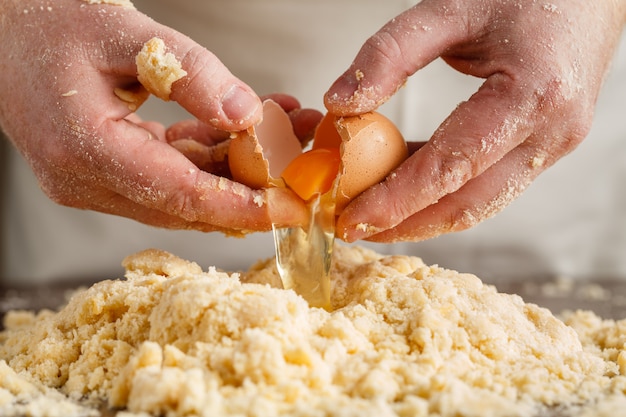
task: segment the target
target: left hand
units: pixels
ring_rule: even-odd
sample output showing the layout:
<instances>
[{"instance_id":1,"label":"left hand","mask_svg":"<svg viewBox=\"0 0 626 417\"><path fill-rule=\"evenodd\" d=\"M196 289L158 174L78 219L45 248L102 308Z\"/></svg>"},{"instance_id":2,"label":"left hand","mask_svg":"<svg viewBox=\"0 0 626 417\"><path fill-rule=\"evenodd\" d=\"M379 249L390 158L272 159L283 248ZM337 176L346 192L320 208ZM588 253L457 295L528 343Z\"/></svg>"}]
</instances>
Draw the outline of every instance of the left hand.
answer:
<instances>
[{"instance_id":1,"label":"left hand","mask_svg":"<svg viewBox=\"0 0 626 417\"><path fill-rule=\"evenodd\" d=\"M325 96L325 103L330 112L342 115L358 114L375 109L395 93L411 75L438 57L460 72L485 79L484 84L469 100L459 105L443 123L428 142L418 150L385 181L370 188L350 204L338 218L337 235L348 241L363 239L384 242L427 239L444 233L466 229L499 212L518 196L539 174L573 149L584 139L591 125L596 100L626 19L626 1L553 0L549 2L523 2L504 0L425 0L392 20L366 42L350 67L333 85Z\"/></svg>"}]
</instances>

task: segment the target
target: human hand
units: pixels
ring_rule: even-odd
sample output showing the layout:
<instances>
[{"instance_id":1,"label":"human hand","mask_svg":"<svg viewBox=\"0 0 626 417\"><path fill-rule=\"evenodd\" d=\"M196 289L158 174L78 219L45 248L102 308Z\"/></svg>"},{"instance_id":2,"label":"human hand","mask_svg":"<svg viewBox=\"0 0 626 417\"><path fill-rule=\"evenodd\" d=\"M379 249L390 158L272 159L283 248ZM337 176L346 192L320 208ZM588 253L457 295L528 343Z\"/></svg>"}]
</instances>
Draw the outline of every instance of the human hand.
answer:
<instances>
[{"instance_id":1,"label":"human hand","mask_svg":"<svg viewBox=\"0 0 626 417\"><path fill-rule=\"evenodd\" d=\"M350 67L333 85L324 98L329 111L342 115L358 114L376 108L396 92L410 75L440 56L457 71L486 79L484 85L467 101L460 104L442 124L432 137L386 180L363 193L344 210L337 223L338 234L348 241L363 239L384 242L427 239L444 233L466 229L499 212L520 194L539 174L577 146L585 137L591 125L595 102L626 19L626 1L552 0L548 2L525 2L502 0L480 0L463 2L451 0L425 0L391 21L366 42Z\"/></svg>"},{"instance_id":2,"label":"human hand","mask_svg":"<svg viewBox=\"0 0 626 417\"><path fill-rule=\"evenodd\" d=\"M0 126L30 164L44 191L53 200L64 205L128 217L150 225L177 229L222 230L235 235L246 231L269 230L272 220L278 223L297 223L306 219L305 207L297 197L286 190L256 191L208 172L201 171L175 147L167 143L165 127L156 122L140 120L134 111L148 95L137 80L136 56L149 39L157 37L164 41L168 52L173 53L187 75L173 83L169 99L174 100L216 132L215 141L227 131L243 130L261 120L261 100L249 87L232 75L214 55L183 35L157 23L133 8L106 4L93 4L78 0L0 0L0 30L3 35L0 48ZM299 127L298 112L294 110L293 122ZM298 107L292 103L290 110Z\"/></svg>"}]
</instances>

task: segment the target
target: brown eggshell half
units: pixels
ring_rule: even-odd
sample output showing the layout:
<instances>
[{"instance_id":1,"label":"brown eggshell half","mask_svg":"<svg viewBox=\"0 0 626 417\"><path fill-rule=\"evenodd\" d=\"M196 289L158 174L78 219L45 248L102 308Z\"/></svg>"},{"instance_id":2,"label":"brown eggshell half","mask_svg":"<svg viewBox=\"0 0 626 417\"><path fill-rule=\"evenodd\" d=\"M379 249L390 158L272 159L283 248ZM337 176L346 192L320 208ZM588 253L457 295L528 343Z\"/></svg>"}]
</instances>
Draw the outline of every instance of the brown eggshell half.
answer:
<instances>
[{"instance_id":1,"label":"brown eggshell half","mask_svg":"<svg viewBox=\"0 0 626 417\"><path fill-rule=\"evenodd\" d=\"M302 152L301 144L294 132L288 115L279 104L271 100L266 100L263 104L263 121L245 131L234 133L229 146L228 155L229 169L234 180L255 189L264 188L279 181L282 172L289 162Z\"/></svg>"},{"instance_id":2,"label":"brown eggshell half","mask_svg":"<svg viewBox=\"0 0 626 417\"><path fill-rule=\"evenodd\" d=\"M356 116L336 118L335 123L336 129L342 139L340 150L342 164L336 188L336 214L340 213L348 203L368 188L382 181L409 156L406 143L401 133L391 121L381 114L376 112L371 112Z\"/></svg>"}]
</instances>

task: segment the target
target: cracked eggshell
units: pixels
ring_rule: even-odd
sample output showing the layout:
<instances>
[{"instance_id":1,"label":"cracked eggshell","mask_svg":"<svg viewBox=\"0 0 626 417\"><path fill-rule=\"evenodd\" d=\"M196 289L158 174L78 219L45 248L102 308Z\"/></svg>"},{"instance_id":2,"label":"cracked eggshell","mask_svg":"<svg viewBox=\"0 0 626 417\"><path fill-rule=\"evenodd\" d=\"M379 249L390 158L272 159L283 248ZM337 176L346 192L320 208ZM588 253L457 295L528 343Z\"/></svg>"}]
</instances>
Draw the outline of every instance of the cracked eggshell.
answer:
<instances>
[{"instance_id":1,"label":"cracked eggshell","mask_svg":"<svg viewBox=\"0 0 626 417\"><path fill-rule=\"evenodd\" d=\"M370 112L358 116L344 117L327 114L320 123L315 135L313 147L335 147L339 146L341 155L341 164L336 185L336 214L341 213L348 203L368 188L382 181L409 156L406 143L401 133L389 119L377 112Z\"/></svg>"},{"instance_id":2,"label":"cracked eggshell","mask_svg":"<svg viewBox=\"0 0 626 417\"><path fill-rule=\"evenodd\" d=\"M276 185L282 182L280 176L285 167L297 156L303 152L300 142L295 134L289 117L279 104L271 100L266 100L263 104L263 121L245 131L234 133L229 146L228 155L229 169L234 180L255 189L265 188L271 185Z\"/></svg>"}]
</instances>

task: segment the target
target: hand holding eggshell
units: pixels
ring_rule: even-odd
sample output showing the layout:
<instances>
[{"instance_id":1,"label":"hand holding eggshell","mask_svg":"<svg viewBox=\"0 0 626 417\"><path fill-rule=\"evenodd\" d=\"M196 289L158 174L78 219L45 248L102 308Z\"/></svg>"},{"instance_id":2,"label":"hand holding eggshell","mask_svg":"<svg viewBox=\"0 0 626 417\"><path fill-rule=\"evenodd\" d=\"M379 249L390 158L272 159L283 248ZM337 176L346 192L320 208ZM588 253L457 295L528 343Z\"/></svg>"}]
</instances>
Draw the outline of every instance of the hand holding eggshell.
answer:
<instances>
[{"instance_id":1,"label":"hand holding eggshell","mask_svg":"<svg viewBox=\"0 0 626 417\"><path fill-rule=\"evenodd\" d=\"M245 131L235 134L230 142L228 153L228 162L233 179L255 189L275 187L286 187L292 190L306 202L317 194L331 193L337 216L356 197L371 186L384 180L387 175L407 158L408 152L406 142L394 124L381 114L374 112L348 117L339 117L329 113L323 118L315 131L312 149L303 153L300 142L293 132L287 114L274 101L266 100L263 106L263 121Z\"/></svg>"},{"instance_id":2,"label":"hand holding eggshell","mask_svg":"<svg viewBox=\"0 0 626 417\"><path fill-rule=\"evenodd\" d=\"M407 145L402 135L393 123L379 112L369 112L355 116L341 117L328 113L320 123L316 131L312 149L325 148L339 148L341 157L341 163L337 180L335 201L336 205L336 214L339 215L350 202L370 187L381 182L398 166L408 157Z\"/></svg>"},{"instance_id":3,"label":"hand holding eggshell","mask_svg":"<svg viewBox=\"0 0 626 417\"><path fill-rule=\"evenodd\" d=\"M576 147L585 137L590 127L596 99L626 20L626 2L590 2L586 0L554 0L548 6L541 2L424 0L390 21L366 42L350 67L333 85L325 96L326 108L337 115L353 115L373 110L390 98L405 83L405 79L440 56L457 71L486 79L484 84L468 101L460 104L443 123L428 142L411 156L385 183L372 187L351 203L337 220L338 233L348 240L366 239L383 242L426 239L445 233L466 229L496 214L510 203L543 171Z\"/></svg>"},{"instance_id":4,"label":"hand holding eggshell","mask_svg":"<svg viewBox=\"0 0 626 417\"><path fill-rule=\"evenodd\" d=\"M3 74L0 78L0 96L10 99L0 101L0 126L31 166L43 191L54 201L63 205L127 217L146 224L173 229L219 230L234 234L271 229L270 213L286 222L297 222L304 206L298 198L284 190L257 191L196 167L202 155L197 144L189 141L171 147L165 140L165 127L157 121L142 121L135 112L151 88L163 98L175 101L209 126L215 141L219 141L223 132L246 129L260 120L261 100L247 85L232 74L216 56L186 36L154 21L134 8L131 3L115 5L110 2L78 2L74 0L58 0L47 9L37 1L25 0L18 2L4 2L0 27L10 41L0 42ZM171 63L178 70L175 79L168 79L164 89L158 85L161 62Z\"/></svg>"}]
</instances>

